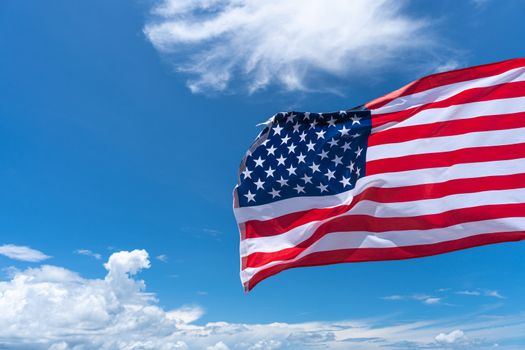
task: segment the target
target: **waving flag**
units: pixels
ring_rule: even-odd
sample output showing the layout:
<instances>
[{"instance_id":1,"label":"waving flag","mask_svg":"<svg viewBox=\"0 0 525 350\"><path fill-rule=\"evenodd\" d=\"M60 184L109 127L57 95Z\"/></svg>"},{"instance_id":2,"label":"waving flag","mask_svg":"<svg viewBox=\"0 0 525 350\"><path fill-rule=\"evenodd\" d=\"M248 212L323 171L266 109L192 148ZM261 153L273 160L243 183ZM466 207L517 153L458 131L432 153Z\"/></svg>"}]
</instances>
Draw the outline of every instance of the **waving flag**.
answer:
<instances>
[{"instance_id":1,"label":"waving flag","mask_svg":"<svg viewBox=\"0 0 525 350\"><path fill-rule=\"evenodd\" d=\"M250 290L262 280L283 270L295 267L351 262L403 259L433 255L488 244L525 239L525 58L506 61L427 76L389 94L354 109L330 113L286 112L275 115L254 142L241 164L239 182L234 191L234 210L240 231L241 279L246 290Z\"/></svg>"}]
</instances>

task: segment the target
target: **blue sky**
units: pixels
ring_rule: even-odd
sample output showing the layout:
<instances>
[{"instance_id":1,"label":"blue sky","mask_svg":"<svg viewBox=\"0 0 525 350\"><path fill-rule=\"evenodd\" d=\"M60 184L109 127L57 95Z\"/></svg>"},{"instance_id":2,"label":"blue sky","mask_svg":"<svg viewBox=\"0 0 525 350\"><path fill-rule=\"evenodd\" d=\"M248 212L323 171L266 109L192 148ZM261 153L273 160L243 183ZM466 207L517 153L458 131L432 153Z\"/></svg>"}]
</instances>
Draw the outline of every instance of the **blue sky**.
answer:
<instances>
[{"instance_id":1,"label":"blue sky","mask_svg":"<svg viewBox=\"0 0 525 350\"><path fill-rule=\"evenodd\" d=\"M289 270L267 280L245 296L239 280L238 235L230 203L240 159L259 130L256 125L281 110L330 111L358 106L427 73L523 56L525 39L524 1L411 1L356 2L350 5L339 2L297 2L258 4L253 2L203 1L198 5L189 1L128 0L76 2L57 0L52 2L4 0L0 4L0 247L3 288L17 293L15 276L35 276L65 290L72 286L64 274L43 269L43 264L78 273L86 286L120 272L121 281L110 288L123 289L137 297L145 287L158 299L134 301L138 305L154 305L160 313L171 311L180 316L173 328L187 330L172 337L172 348L250 349L304 348L304 344L345 349L345 343L326 335L338 322L359 320L364 327L378 330L376 335L352 336L355 348L372 349L379 344L387 348L478 348L498 346L510 349L525 347L525 295L523 243L501 244L415 260L340 265ZM260 324L245 343L224 333L224 337L194 340L189 324L209 332L210 322L224 322L227 326ZM10 348L35 347L29 335L23 340L7 332L0 332L0 342ZM102 266L114 252L145 249L151 263L146 263L144 253L123 254L119 264ZM31 305L30 293L18 300L0 296L0 310L23 300ZM302 330L280 334L269 324L279 321ZM56 339L44 341L44 347L73 348L69 340L53 343ZM74 340L90 348L102 348L102 344L90 338ZM21 310L15 315L38 321L38 317ZM392 332L390 326L407 325L411 330ZM32 259L12 253L45 254ZM356 22L354 31L337 29ZM152 331L148 336L158 340L164 337ZM233 2L242 7L237 13L230 8ZM14 324L23 318L0 320ZM106 334L107 348L115 348Z\"/></svg>"}]
</instances>

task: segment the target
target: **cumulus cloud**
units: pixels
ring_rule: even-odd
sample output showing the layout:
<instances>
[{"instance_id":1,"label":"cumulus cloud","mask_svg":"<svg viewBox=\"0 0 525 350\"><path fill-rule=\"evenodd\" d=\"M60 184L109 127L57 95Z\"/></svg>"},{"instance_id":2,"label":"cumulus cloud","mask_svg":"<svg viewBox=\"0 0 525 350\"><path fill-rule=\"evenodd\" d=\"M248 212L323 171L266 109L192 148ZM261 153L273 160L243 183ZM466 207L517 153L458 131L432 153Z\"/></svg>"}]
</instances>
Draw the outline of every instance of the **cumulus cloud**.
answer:
<instances>
[{"instance_id":1,"label":"cumulus cloud","mask_svg":"<svg viewBox=\"0 0 525 350\"><path fill-rule=\"evenodd\" d=\"M75 251L76 254L88 256L95 258L97 260L101 260L102 258L101 254L92 252L91 250L85 249L79 249Z\"/></svg>"},{"instance_id":2,"label":"cumulus cloud","mask_svg":"<svg viewBox=\"0 0 525 350\"><path fill-rule=\"evenodd\" d=\"M320 322L252 324L221 322L197 323L204 313L203 307L196 305L189 305L170 310L166 310L159 306L154 294L147 293L145 281L136 278L140 271L150 268L149 254L144 250L115 252L104 265L107 271L106 277L99 279L87 279L75 272L62 267L46 265L22 270L13 270L8 280L0 282L0 347L10 349L95 350L136 349L175 350L201 349L212 350L266 350L315 348L371 350L409 348L400 344L410 344L410 348L431 348L442 345L476 343L476 349L490 348L496 341L505 350L505 341L525 340L525 319L522 314L504 317L441 321L437 320L405 322L401 324L398 319L388 323L385 318L334 322ZM462 323L457 329L454 323Z\"/></svg>"},{"instance_id":3,"label":"cumulus cloud","mask_svg":"<svg viewBox=\"0 0 525 350\"><path fill-rule=\"evenodd\" d=\"M420 61L427 60L437 40L429 34L429 22L423 18L409 15L405 8L407 1L385 0L295 0L282 1L276 0L258 1L254 0L160 0L152 12L154 16L144 29L145 34L154 46L174 63L178 71L190 75L186 85L194 92L223 91L231 87L233 81L242 82L250 93L271 85L281 85L285 90L324 91L331 89L319 77L330 77L330 86L334 86L334 80L347 78L353 75L373 72L386 66L399 67L400 62L413 63L416 56Z\"/></svg>"},{"instance_id":4,"label":"cumulus cloud","mask_svg":"<svg viewBox=\"0 0 525 350\"><path fill-rule=\"evenodd\" d=\"M440 343L450 344L458 342L466 338L465 337L463 330L454 330L449 333L442 333L438 334L435 338L436 341Z\"/></svg>"},{"instance_id":5,"label":"cumulus cloud","mask_svg":"<svg viewBox=\"0 0 525 350\"><path fill-rule=\"evenodd\" d=\"M209 346L205 349L208 350L229 350L229 347L223 342L221 341L212 346Z\"/></svg>"},{"instance_id":6,"label":"cumulus cloud","mask_svg":"<svg viewBox=\"0 0 525 350\"><path fill-rule=\"evenodd\" d=\"M30 262L38 262L51 258L40 251L31 248L26 246L19 246L11 244L6 244L1 246L0 247L0 254L12 259L21 261Z\"/></svg>"}]
</instances>

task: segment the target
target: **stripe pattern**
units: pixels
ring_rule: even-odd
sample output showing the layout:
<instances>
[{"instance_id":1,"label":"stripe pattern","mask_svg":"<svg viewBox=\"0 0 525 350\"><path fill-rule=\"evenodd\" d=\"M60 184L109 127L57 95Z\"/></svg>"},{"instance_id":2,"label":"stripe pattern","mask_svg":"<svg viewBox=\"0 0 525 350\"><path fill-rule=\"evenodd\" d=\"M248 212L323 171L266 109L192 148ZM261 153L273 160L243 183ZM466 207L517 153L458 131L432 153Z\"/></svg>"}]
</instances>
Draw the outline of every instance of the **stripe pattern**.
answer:
<instances>
[{"instance_id":1,"label":"stripe pattern","mask_svg":"<svg viewBox=\"0 0 525 350\"><path fill-rule=\"evenodd\" d=\"M501 62L431 75L411 83L398 90L365 104L366 109L371 112L371 131L367 139L364 173L350 190L330 195L293 197L259 205L240 206L238 186L234 192L234 212L240 229L241 280L247 292L264 279L288 268L350 262L402 259L428 256L487 244L525 240L525 59L514 59Z\"/></svg>"}]
</instances>

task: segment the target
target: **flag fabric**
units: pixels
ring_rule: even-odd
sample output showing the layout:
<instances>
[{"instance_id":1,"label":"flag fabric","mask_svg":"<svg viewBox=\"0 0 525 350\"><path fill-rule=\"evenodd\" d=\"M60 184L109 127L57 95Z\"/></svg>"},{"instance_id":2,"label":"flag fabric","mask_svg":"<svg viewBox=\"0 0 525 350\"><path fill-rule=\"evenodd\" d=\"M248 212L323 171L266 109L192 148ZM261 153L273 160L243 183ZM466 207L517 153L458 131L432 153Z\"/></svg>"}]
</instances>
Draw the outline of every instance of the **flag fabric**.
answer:
<instances>
[{"instance_id":1,"label":"flag fabric","mask_svg":"<svg viewBox=\"0 0 525 350\"><path fill-rule=\"evenodd\" d=\"M525 239L525 59L514 59L496 63L430 75L357 108L329 113L281 112L270 119L245 156L240 166L239 181L234 191L234 211L240 232L241 280L246 290L250 290L263 279L289 268L339 263L403 259L427 256L488 244Z\"/></svg>"}]
</instances>

